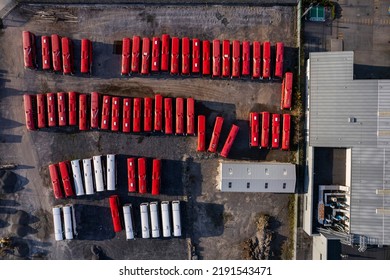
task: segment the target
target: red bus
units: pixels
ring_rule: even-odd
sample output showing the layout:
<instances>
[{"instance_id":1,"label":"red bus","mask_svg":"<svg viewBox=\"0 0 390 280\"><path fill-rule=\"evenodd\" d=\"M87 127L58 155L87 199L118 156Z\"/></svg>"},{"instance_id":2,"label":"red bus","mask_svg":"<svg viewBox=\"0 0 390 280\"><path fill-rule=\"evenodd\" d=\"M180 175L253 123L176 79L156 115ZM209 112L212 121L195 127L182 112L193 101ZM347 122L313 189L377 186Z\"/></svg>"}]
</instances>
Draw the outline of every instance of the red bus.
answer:
<instances>
[{"instance_id":1,"label":"red bus","mask_svg":"<svg viewBox=\"0 0 390 280\"><path fill-rule=\"evenodd\" d=\"M230 46L230 41L228 40L223 40L222 47L222 77L230 77L230 61L231 57Z\"/></svg>"},{"instance_id":2,"label":"red bus","mask_svg":"<svg viewBox=\"0 0 390 280\"><path fill-rule=\"evenodd\" d=\"M114 232L120 232L122 229L122 225L119 212L120 204L118 195L113 195L109 197L109 201L111 213L112 220L113 224Z\"/></svg>"},{"instance_id":3,"label":"red bus","mask_svg":"<svg viewBox=\"0 0 390 280\"><path fill-rule=\"evenodd\" d=\"M56 72L62 71L62 67L61 50L61 39L57 34L53 34L52 36L51 34L51 46L52 56L53 70Z\"/></svg>"},{"instance_id":4,"label":"red bus","mask_svg":"<svg viewBox=\"0 0 390 280\"><path fill-rule=\"evenodd\" d=\"M182 98L176 98L176 108L175 113L176 111L175 133L176 135L180 134L184 134L184 99Z\"/></svg>"},{"instance_id":5,"label":"red bus","mask_svg":"<svg viewBox=\"0 0 390 280\"><path fill-rule=\"evenodd\" d=\"M291 105L293 80L293 73L291 72L286 72L282 84L282 88L281 105L281 109L291 109Z\"/></svg>"},{"instance_id":6,"label":"red bus","mask_svg":"<svg viewBox=\"0 0 390 280\"><path fill-rule=\"evenodd\" d=\"M160 38L156 37L153 37L152 40L152 61L151 70L152 72L156 72L160 71L160 61L161 43Z\"/></svg>"},{"instance_id":7,"label":"red bus","mask_svg":"<svg viewBox=\"0 0 390 280\"><path fill-rule=\"evenodd\" d=\"M75 195L73 190L72 183L69 170L70 168L70 163L67 161L63 161L58 164L59 166L60 173L61 175L62 183L64 191L66 197L71 197Z\"/></svg>"},{"instance_id":8,"label":"red bus","mask_svg":"<svg viewBox=\"0 0 390 280\"><path fill-rule=\"evenodd\" d=\"M283 75L283 71L284 53L284 44L281 42L277 42L276 45L276 54L275 73L275 77L282 79Z\"/></svg>"},{"instance_id":9,"label":"red bus","mask_svg":"<svg viewBox=\"0 0 390 280\"><path fill-rule=\"evenodd\" d=\"M58 91L57 96L58 114L59 126L66 126L67 124L67 118L66 97L66 93L64 92L59 92Z\"/></svg>"},{"instance_id":10,"label":"red bus","mask_svg":"<svg viewBox=\"0 0 390 280\"><path fill-rule=\"evenodd\" d=\"M278 114L272 114L272 148L276 149L279 148L280 134L280 115Z\"/></svg>"},{"instance_id":11,"label":"red bus","mask_svg":"<svg viewBox=\"0 0 390 280\"><path fill-rule=\"evenodd\" d=\"M47 103L48 121L48 125L49 127L53 127L57 125L56 108L56 95L53 93L47 93L46 95L47 99Z\"/></svg>"},{"instance_id":12,"label":"red bus","mask_svg":"<svg viewBox=\"0 0 390 280\"><path fill-rule=\"evenodd\" d=\"M193 98L187 98L187 119L187 123L186 127L187 131L186 135L195 135L195 119L194 121L195 115L195 102Z\"/></svg>"},{"instance_id":13,"label":"red bus","mask_svg":"<svg viewBox=\"0 0 390 280\"><path fill-rule=\"evenodd\" d=\"M210 55L210 42L207 40L203 40L202 43L202 75L210 75L211 73L211 68L210 64L211 60Z\"/></svg>"},{"instance_id":14,"label":"red bus","mask_svg":"<svg viewBox=\"0 0 390 280\"><path fill-rule=\"evenodd\" d=\"M259 114L255 112L250 112L249 118L250 126L250 141L249 143L250 147L258 147L259 145L259 138L258 140L259 134Z\"/></svg>"},{"instance_id":15,"label":"red bus","mask_svg":"<svg viewBox=\"0 0 390 280\"><path fill-rule=\"evenodd\" d=\"M261 141L260 148L268 148L269 146L269 135L270 117L270 113L268 112L262 112L262 124Z\"/></svg>"},{"instance_id":16,"label":"red bus","mask_svg":"<svg viewBox=\"0 0 390 280\"><path fill-rule=\"evenodd\" d=\"M156 96L155 94L155 98L154 117L154 131L162 132L163 130L162 124L163 120L162 121L163 111L163 99L162 95L158 94Z\"/></svg>"},{"instance_id":17,"label":"red bus","mask_svg":"<svg viewBox=\"0 0 390 280\"><path fill-rule=\"evenodd\" d=\"M271 42L267 41L263 43L263 67L262 78L265 79L269 79L270 77L270 70L271 52L271 48L270 43Z\"/></svg>"},{"instance_id":18,"label":"red bus","mask_svg":"<svg viewBox=\"0 0 390 280\"><path fill-rule=\"evenodd\" d=\"M123 38L122 41L122 54L121 71L121 75L129 75L130 71L130 66L131 48L131 39L129 38Z\"/></svg>"},{"instance_id":19,"label":"red bus","mask_svg":"<svg viewBox=\"0 0 390 280\"><path fill-rule=\"evenodd\" d=\"M46 117L46 95L44 94L37 94L37 114L38 124L38 128L45 128L47 124Z\"/></svg>"},{"instance_id":20,"label":"red bus","mask_svg":"<svg viewBox=\"0 0 390 280\"><path fill-rule=\"evenodd\" d=\"M217 150L217 148L221 131L222 129L224 119L221 117L217 117L215 123L213 131L212 136L208 150L210 152L215 153Z\"/></svg>"},{"instance_id":21,"label":"red bus","mask_svg":"<svg viewBox=\"0 0 390 280\"><path fill-rule=\"evenodd\" d=\"M251 56L250 43L249 41L243 41L242 44L242 73L241 71L242 76L249 76L250 74L250 60Z\"/></svg>"},{"instance_id":22,"label":"red bus","mask_svg":"<svg viewBox=\"0 0 390 280\"><path fill-rule=\"evenodd\" d=\"M137 180L136 175L136 159L134 158L128 158L127 161L127 168L128 186L128 192L136 192L136 184Z\"/></svg>"},{"instance_id":23,"label":"red bus","mask_svg":"<svg viewBox=\"0 0 390 280\"><path fill-rule=\"evenodd\" d=\"M131 68L131 72L134 73L139 73L140 64L140 60L141 42L141 38L138 36L133 36L132 43L132 49Z\"/></svg>"},{"instance_id":24,"label":"red bus","mask_svg":"<svg viewBox=\"0 0 390 280\"><path fill-rule=\"evenodd\" d=\"M232 146L237 135L238 134L239 128L238 126L233 124L229 133L229 134L220 154L223 157L227 158Z\"/></svg>"},{"instance_id":25,"label":"red bus","mask_svg":"<svg viewBox=\"0 0 390 280\"><path fill-rule=\"evenodd\" d=\"M173 133L172 116L172 98L164 98L164 106L165 124L165 131L164 129L165 134L171 134Z\"/></svg>"},{"instance_id":26,"label":"red bus","mask_svg":"<svg viewBox=\"0 0 390 280\"><path fill-rule=\"evenodd\" d=\"M153 159L152 170L152 189L151 194L154 195L158 195L160 194L161 182L161 160L159 159Z\"/></svg>"},{"instance_id":27,"label":"red bus","mask_svg":"<svg viewBox=\"0 0 390 280\"><path fill-rule=\"evenodd\" d=\"M183 75L189 75L190 73L190 41L188 37L185 37L181 39L182 41L181 48L182 46L181 53L182 57L182 61L181 66L182 66L181 73Z\"/></svg>"},{"instance_id":28,"label":"red bus","mask_svg":"<svg viewBox=\"0 0 390 280\"><path fill-rule=\"evenodd\" d=\"M63 70L63 74L72 74L74 73L73 66L74 61L73 54L73 47L72 42L69 38L65 37L64 36L61 40L62 44L62 50Z\"/></svg>"},{"instance_id":29,"label":"red bus","mask_svg":"<svg viewBox=\"0 0 390 280\"><path fill-rule=\"evenodd\" d=\"M72 91L68 93L68 105L69 117L68 115L69 121L69 125L72 126L78 125L77 124L77 93Z\"/></svg>"},{"instance_id":30,"label":"red bus","mask_svg":"<svg viewBox=\"0 0 390 280\"><path fill-rule=\"evenodd\" d=\"M92 129L98 129L99 125L99 120L100 102L100 94L97 92L91 92L91 108L90 125Z\"/></svg>"},{"instance_id":31,"label":"red bus","mask_svg":"<svg viewBox=\"0 0 390 280\"><path fill-rule=\"evenodd\" d=\"M92 61L93 55L92 42L88 39L82 39L81 42L81 73L85 73L87 74L93 72L91 71L92 67Z\"/></svg>"},{"instance_id":32,"label":"red bus","mask_svg":"<svg viewBox=\"0 0 390 280\"><path fill-rule=\"evenodd\" d=\"M87 130L87 95L85 94L80 94L79 97L79 129L80 131L84 131Z\"/></svg>"},{"instance_id":33,"label":"red bus","mask_svg":"<svg viewBox=\"0 0 390 280\"><path fill-rule=\"evenodd\" d=\"M152 126L153 118L152 114L153 110L153 99L149 97L145 97L144 100L144 131L147 132L151 132L152 130Z\"/></svg>"},{"instance_id":34,"label":"red bus","mask_svg":"<svg viewBox=\"0 0 390 280\"><path fill-rule=\"evenodd\" d=\"M26 125L27 129L30 130L34 130L36 129L34 115L34 108L33 110L34 104L34 100L33 102L34 96L32 95L24 94L23 96L25 113Z\"/></svg>"},{"instance_id":35,"label":"red bus","mask_svg":"<svg viewBox=\"0 0 390 280\"><path fill-rule=\"evenodd\" d=\"M58 172L57 167L59 166L56 164L50 164L49 166L49 170L52 186L55 198L58 199L64 198L63 192L61 186Z\"/></svg>"},{"instance_id":36,"label":"red bus","mask_svg":"<svg viewBox=\"0 0 390 280\"><path fill-rule=\"evenodd\" d=\"M253 61L252 78L255 79L259 79L261 76L261 43L257 41L253 41L252 48L253 46Z\"/></svg>"},{"instance_id":37,"label":"red bus","mask_svg":"<svg viewBox=\"0 0 390 280\"><path fill-rule=\"evenodd\" d=\"M36 53L35 36L34 34L28 31L23 31L23 44L24 62L24 66L27 70L27 68L33 69L37 68L36 57Z\"/></svg>"},{"instance_id":38,"label":"red bus","mask_svg":"<svg viewBox=\"0 0 390 280\"><path fill-rule=\"evenodd\" d=\"M282 141L282 150L289 150L290 148L290 132L291 120L291 116L288 114L283 114L283 122Z\"/></svg>"},{"instance_id":39,"label":"red bus","mask_svg":"<svg viewBox=\"0 0 390 280\"><path fill-rule=\"evenodd\" d=\"M241 49L240 41L236 40L235 39L232 43L232 78L239 78L240 76L240 64L241 52L240 47Z\"/></svg>"},{"instance_id":40,"label":"red bus","mask_svg":"<svg viewBox=\"0 0 390 280\"><path fill-rule=\"evenodd\" d=\"M205 151L206 147L206 117L203 115L199 115L198 118L198 133L197 150L198 152L202 152Z\"/></svg>"},{"instance_id":41,"label":"red bus","mask_svg":"<svg viewBox=\"0 0 390 280\"><path fill-rule=\"evenodd\" d=\"M167 71L169 70L169 66L170 48L170 36L167 34L163 34L162 37L161 57L161 71Z\"/></svg>"},{"instance_id":42,"label":"red bus","mask_svg":"<svg viewBox=\"0 0 390 280\"><path fill-rule=\"evenodd\" d=\"M146 75L150 74L150 63L151 43L149 38L145 37L142 40L142 59L141 66L142 64L141 70L141 74Z\"/></svg>"},{"instance_id":43,"label":"red bus","mask_svg":"<svg viewBox=\"0 0 390 280\"><path fill-rule=\"evenodd\" d=\"M192 40L192 71L191 69L192 74L199 74L200 72L201 63L200 58L200 40L195 38L193 39Z\"/></svg>"},{"instance_id":44,"label":"red bus","mask_svg":"<svg viewBox=\"0 0 390 280\"><path fill-rule=\"evenodd\" d=\"M172 37L171 52L171 62L170 73L173 75L177 75L179 72L179 57L180 53L179 46L180 45L179 38L177 37Z\"/></svg>"},{"instance_id":45,"label":"red bus","mask_svg":"<svg viewBox=\"0 0 390 280\"><path fill-rule=\"evenodd\" d=\"M141 98L134 98L133 101L133 132L141 132L141 105L142 101Z\"/></svg>"},{"instance_id":46,"label":"red bus","mask_svg":"<svg viewBox=\"0 0 390 280\"><path fill-rule=\"evenodd\" d=\"M123 101L123 106L122 127L122 131L127 133L131 131L130 127L131 119L131 98L124 98Z\"/></svg>"},{"instance_id":47,"label":"red bus","mask_svg":"<svg viewBox=\"0 0 390 280\"><path fill-rule=\"evenodd\" d=\"M50 36L43 36L41 37L42 51L42 69L45 70L50 70L51 68L51 61L50 42Z\"/></svg>"},{"instance_id":48,"label":"red bus","mask_svg":"<svg viewBox=\"0 0 390 280\"><path fill-rule=\"evenodd\" d=\"M105 95L104 97L103 95L102 115L101 120L101 124L100 128L106 130L108 130L110 126L109 125L110 121L111 103L111 96L109 96Z\"/></svg>"},{"instance_id":49,"label":"red bus","mask_svg":"<svg viewBox=\"0 0 390 280\"><path fill-rule=\"evenodd\" d=\"M138 158L138 185L139 193L143 194L146 193L147 193L147 189L146 172L146 158Z\"/></svg>"},{"instance_id":50,"label":"red bus","mask_svg":"<svg viewBox=\"0 0 390 280\"><path fill-rule=\"evenodd\" d=\"M221 75L221 55L220 44L220 40L213 40L213 49L212 72L212 77L220 77Z\"/></svg>"},{"instance_id":51,"label":"red bus","mask_svg":"<svg viewBox=\"0 0 390 280\"><path fill-rule=\"evenodd\" d=\"M119 131L120 112L120 97L112 97L112 101L111 116L111 131Z\"/></svg>"}]
</instances>

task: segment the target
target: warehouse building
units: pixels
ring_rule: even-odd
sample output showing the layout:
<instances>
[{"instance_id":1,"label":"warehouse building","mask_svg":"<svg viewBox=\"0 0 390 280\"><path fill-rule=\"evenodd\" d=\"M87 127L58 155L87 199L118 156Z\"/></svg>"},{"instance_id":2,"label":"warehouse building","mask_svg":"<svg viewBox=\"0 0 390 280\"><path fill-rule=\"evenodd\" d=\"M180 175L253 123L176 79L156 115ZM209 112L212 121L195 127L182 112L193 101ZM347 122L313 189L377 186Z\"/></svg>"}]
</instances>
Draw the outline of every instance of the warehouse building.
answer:
<instances>
[{"instance_id":1,"label":"warehouse building","mask_svg":"<svg viewBox=\"0 0 390 280\"><path fill-rule=\"evenodd\" d=\"M220 162L219 169L219 181L220 183L218 187L222 192L259 192L282 193L295 193L296 177L296 169L294 164L286 163L264 163L228 162Z\"/></svg>"},{"instance_id":2,"label":"warehouse building","mask_svg":"<svg viewBox=\"0 0 390 280\"><path fill-rule=\"evenodd\" d=\"M313 259L334 258L334 254L328 254L328 244L335 244L337 239L343 244L357 246L359 251L364 252L368 246L377 246L390 245L390 80L353 80L354 52L327 52L325 53L310 53L307 68L306 138L307 144L303 225L305 232L314 237L313 242Z\"/></svg>"}]
</instances>

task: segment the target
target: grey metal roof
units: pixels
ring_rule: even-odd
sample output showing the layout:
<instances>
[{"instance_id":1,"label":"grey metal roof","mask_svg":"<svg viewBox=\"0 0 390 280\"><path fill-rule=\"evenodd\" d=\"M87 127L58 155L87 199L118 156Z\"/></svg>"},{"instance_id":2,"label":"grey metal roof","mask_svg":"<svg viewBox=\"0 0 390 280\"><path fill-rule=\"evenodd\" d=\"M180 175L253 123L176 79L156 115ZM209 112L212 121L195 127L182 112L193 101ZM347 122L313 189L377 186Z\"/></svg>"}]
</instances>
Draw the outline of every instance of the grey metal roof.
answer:
<instances>
[{"instance_id":1,"label":"grey metal roof","mask_svg":"<svg viewBox=\"0 0 390 280\"><path fill-rule=\"evenodd\" d=\"M390 215L377 213L377 209L390 209L390 196L385 194L378 195L376 190L390 189L390 80L353 80L353 52L328 52L326 53L311 53L309 71L310 75L308 83L309 89L309 145L315 147L345 147L352 148L351 161L351 187L350 225L351 233L368 236L372 243L390 245ZM354 118L357 122L349 122L349 118Z\"/></svg>"},{"instance_id":2,"label":"grey metal roof","mask_svg":"<svg viewBox=\"0 0 390 280\"><path fill-rule=\"evenodd\" d=\"M310 53L310 78L309 82L310 100L310 111L309 128L310 132L309 143L311 146L322 147L351 147L359 145L376 145L377 137L378 80L353 80L353 52L330 52L326 53ZM349 122L350 118L357 122Z\"/></svg>"},{"instance_id":3,"label":"grey metal roof","mask_svg":"<svg viewBox=\"0 0 390 280\"><path fill-rule=\"evenodd\" d=\"M284 193L295 193L296 175L295 165L287 163L243 163L221 162L219 168L220 184L219 186L222 192L261 192Z\"/></svg>"}]
</instances>

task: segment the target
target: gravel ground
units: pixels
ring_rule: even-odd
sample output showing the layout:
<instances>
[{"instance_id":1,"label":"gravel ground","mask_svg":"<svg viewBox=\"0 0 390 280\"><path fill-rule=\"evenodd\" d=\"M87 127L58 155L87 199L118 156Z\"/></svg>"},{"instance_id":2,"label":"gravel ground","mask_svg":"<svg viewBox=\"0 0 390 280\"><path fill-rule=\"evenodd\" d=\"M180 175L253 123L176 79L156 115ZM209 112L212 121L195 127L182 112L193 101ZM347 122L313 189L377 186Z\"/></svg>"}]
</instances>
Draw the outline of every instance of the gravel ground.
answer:
<instances>
[{"instance_id":1,"label":"gravel ground","mask_svg":"<svg viewBox=\"0 0 390 280\"><path fill-rule=\"evenodd\" d=\"M201 39L224 39L284 41L285 45L285 69L294 70L297 57L294 32L295 10L292 6L261 7L257 6L143 6L139 5L113 6L96 5L92 6L35 6L21 5L3 20L4 28L0 34L0 84L2 91L0 98L0 164L11 163L20 165L15 171L19 188L11 193L1 194L1 206L6 201L11 201L0 214L2 236L16 232L9 221L15 211L24 211L29 214L27 235L18 237L21 253L9 258L88 259L93 257L91 248L96 245L102 258L123 259L187 259L187 242L193 243L199 257L205 259L241 259L240 243L256 233L255 218L258 213L264 212L274 217L273 228L276 232L274 258L279 258L278 245L289 236L287 213L288 196L279 194L232 194L216 191L216 170L219 160L216 156L196 153L196 137L122 134L98 131L79 133L70 128L29 132L25 130L22 97L23 93L70 91L87 92L95 91L120 96L152 96L157 93L174 97L193 97L197 100L195 112L206 114L208 141L217 114L226 117L221 139L225 138L232 123L239 123L240 132L231 151L231 158L239 160L266 160L289 161L290 153L279 151L249 150L248 145L248 128L247 117L250 110L262 110L279 111L281 84L277 81L257 82L246 80L212 80L208 78L184 78L165 75L127 78L120 77L120 55L115 54L114 42L125 36L139 35L144 36L160 35L165 32L177 36L197 37ZM48 169L49 163L109 153L118 154L118 191L122 203L132 202L137 207L141 202L155 200L150 195L127 195L126 188L125 158L129 155L163 159L162 195L156 200L182 200L183 238L162 240L144 240L126 241L124 231L114 236L109 212L107 192L87 198L55 201L50 188ZM92 40L94 45L93 77L83 77L79 75L79 56L75 57L76 76L65 76L39 71L27 71L23 69L21 38L21 30L29 30L38 35L57 33L74 39L76 54L80 51L80 39L86 37ZM79 239L69 242L54 242L51 211L52 205L75 203L79 225ZM58 15L71 14L76 18L76 22L52 21L39 21L33 14L41 10L54 10ZM140 231L138 217L136 230Z\"/></svg>"}]
</instances>

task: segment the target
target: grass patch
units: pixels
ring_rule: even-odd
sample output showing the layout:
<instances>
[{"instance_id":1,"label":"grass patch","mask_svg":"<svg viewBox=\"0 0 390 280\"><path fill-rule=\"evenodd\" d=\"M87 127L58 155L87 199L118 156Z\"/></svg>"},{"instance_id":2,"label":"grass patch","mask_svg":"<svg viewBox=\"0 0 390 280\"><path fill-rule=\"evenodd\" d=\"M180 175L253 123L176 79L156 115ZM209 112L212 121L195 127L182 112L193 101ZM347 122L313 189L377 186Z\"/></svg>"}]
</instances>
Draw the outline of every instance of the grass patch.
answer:
<instances>
[{"instance_id":1,"label":"grass patch","mask_svg":"<svg viewBox=\"0 0 390 280\"><path fill-rule=\"evenodd\" d=\"M288 214L289 234L289 238L283 242L281 250L281 258L284 260L289 260L293 259L294 253L294 239L295 221L296 217L295 216L295 196L296 195L292 194L289 196L288 207Z\"/></svg>"}]
</instances>

